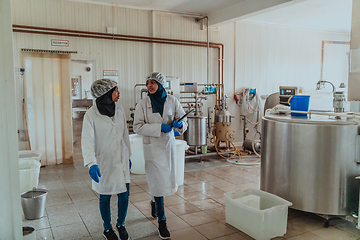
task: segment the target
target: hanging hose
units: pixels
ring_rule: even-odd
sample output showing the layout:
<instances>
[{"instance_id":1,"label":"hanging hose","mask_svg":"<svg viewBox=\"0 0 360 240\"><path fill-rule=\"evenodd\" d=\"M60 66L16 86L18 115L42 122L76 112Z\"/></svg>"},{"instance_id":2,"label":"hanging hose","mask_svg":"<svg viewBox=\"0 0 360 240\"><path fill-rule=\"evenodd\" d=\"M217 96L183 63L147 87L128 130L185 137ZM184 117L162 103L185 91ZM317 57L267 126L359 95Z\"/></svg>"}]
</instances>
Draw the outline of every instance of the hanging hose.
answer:
<instances>
[{"instance_id":1,"label":"hanging hose","mask_svg":"<svg viewBox=\"0 0 360 240\"><path fill-rule=\"evenodd\" d=\"M229 159L234 157L238 152L239 151L232 142L230 143L234 146L235 150L235 151L233 155L229 157L226 157L222 155L219 151L217 147L218 141L216 141L215 146L216 152L217 150L218 155L225 159ZM239 154L239 161L241 160L241 156L240 155L242 154Z\"/></svg>"},{"instance_id":2,"label":"hanging hose","mask_svg":"<svg viewBox=\"0 0 360 240\"><path fill-rule=\"evenodd\" d=\"M255 147L255 143L261 143L261 137L261 133L256 129L256 134L255 132L254 138L252 142L252 147L253 151L257 156L261 158L261 155L257 152ZM257 134L259 134L259 137L260 139L258 140L255 139Z\"/></svg>"},{"instance_id":3,"label":"hanging hose","mask_svg":"<svg viewBox=\"0 0 360 240\"><path fill-rule=\"evenodd\" d=\"M257 143L261 141L255 139L257 134L259 134L261 140L261 135L257 129L260 122L260 103L259 94L253 93L252 93L254 97L251 100L250 95L250 88L248 88L244 87L244 88L240 90L241 91L235 93L234 97L236 102L241 108L242 112L244 116L244 121L245 121L253 125L253 126L256 131L254 138L251 142L251 147L254 153L259 157L261 157L261 155L256 151L255 146L256 142ZM252 120L249 120L248 116L246 115L252 114ZM253 122L254 116L254 114L256 114L256 118L255 122ZM244 139L246 138L246 134L245 133ZM241 100L243 101L239 101L239 99Z\"/></svg>"},{"instance_id":4,"label":"hanging hose","mask_svg":"<svg viewBox=\"0 0 360 240\"><path fill-rule=\"evenodd\" d=\"M251 153L250 151L246 150L238 150L232 141L230 141L231 145L234 147L235 151L233 155L229 157L227 157L225 156L220 153L217 147L217 143L216 141L215 148L219 156L225 159L226 159L227 162L242 165L257 165L261 163L245 163L241 162L241 156L250 155ZM234 157L237 153L239 157L239 160L235 161L234 161L229 160Z\"/></svg>"},{"instance_id":5,"label":"hanging hose","mask_svg":"<svg viewBox=\"0 0 360 240\"><path fill-rule=\"evenodd\" d=\"M249 121L247 117L246 120L251 124L255 125L255 126L259 124L259 118L260 104L260 100L258 94L255 94L255 103L253 107L250 100L250 93L249 95L250 89L245 87L242 93L243 96L242 107L244 115L251 114L256 114L257 112L257 118L256 122Z\"/></svg>"},{"instance_id":6,"label":"hanging hose","mask_svg":"<svg viewBox=\"0 0 360 240\"><path fill-rule=\"evenodd\" d=\"M261 156L256 150L255 146L255 142L260 142L260 140L255 140L255 138L252 142L252 145L253 151L257 156L261 158Z\"/></svg>"}]
</instances>

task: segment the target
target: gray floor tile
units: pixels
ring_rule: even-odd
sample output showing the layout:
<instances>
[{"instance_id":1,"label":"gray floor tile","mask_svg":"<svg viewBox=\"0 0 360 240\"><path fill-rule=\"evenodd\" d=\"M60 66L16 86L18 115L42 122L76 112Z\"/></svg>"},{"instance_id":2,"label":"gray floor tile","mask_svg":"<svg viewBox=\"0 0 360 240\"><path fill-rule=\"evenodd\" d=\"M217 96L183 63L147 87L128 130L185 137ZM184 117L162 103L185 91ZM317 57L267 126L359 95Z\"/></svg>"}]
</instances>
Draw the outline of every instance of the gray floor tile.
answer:
<instances>
[{"instance_id":1,"label":"gray floor tile","mask_svg":"<svg viewBox=\"0 0 360 240\"><path fill-rule=\"evenodd\" d=\"M53 240L54 238L52 232L53 231L49 228L45 228L47 229L36 230L36 239L39 240Z\"/></svg>"},{"instance_id":2,"label":"gray floor tile","mask_svg":"<svg viewBox=\"0 0 360 240\"><path fill-rule=\"evenodd\" d=\"M86 227L91 234L102 233L104 230L103 226L103 222L101 217L100 215L98 216L90 216L82 218L83 221ZM116 228L116 222L117 218L113 217L112 216L111 223L114 229Z\"/></svg>"},{"instance_id":3,"label":"gray floor tile","mask_svg":"<svg viewBox=\"0 0 360 240\"><path fill-rule=\"evenodd\" d=\"M51 228L72 224L83 223L83 222L79 214L77 213L67 213L69 214L65 214L61 215L59 214L57 215L49 216L49 220Z\"/></svg>"},{"instance_id":4,"label":"gray floor tile","mask_svg":"<svg viewBox=\"0 0 360 240\"><path fill-rule=\"evenodd\" d=\"M92 233L91 236L93 240L104 240L103 234L99 232L95 232L97 233Z\"/></svg>"},{"instance_id":5,"label":"gray floor tile","mask_svg":"<svg viewBox=\"0 0 360 240\"><path fill-rule=\"evenodd\" d=\"M65 188L68 192L75 191L82 191L84 187L85 189L86 187L87 190L88 186L85 181L81 180L73 182L64 182L63 184Z\"/></svg>"},{"instance_id":6,"label":"gray floor tile","mask_svg":"<svg viewBox=\"0 0 360 240\"><path fill-rule=\"evenodd\" d=\"M85 202L91 200L96 200L99 198L90 190L89 190L85 192L72 193L68 195L70 195L70 199L75 203L76 202Z\"/></svg>"},{"instance_id":7,"label":"gray floor tile","mask_svg":"<svg viewBox=\"0 0 360 240\"><path fill-rule=\"evenodd\" d=\"M59 196L58 197L49 195L46 200L46 207L54 206L57 205L61 205L65 204L72 203L72 202L68 194L66 193Z\"/></svg>"},{"instance_id":8,"label":"gray floor tile","mask_svg":"<svg viewBox=\"0 0 360 240\"><path fill-rule=\"evenodd\" d=\"M92 214L96 212L99 212L99 203L98 199L94 199L96 200L92 200L81 202L75 202L74 205L79 213L82 215Z\"/></svg>"},{"instance_id":9,"label":"gray floor tile","mask_svg":"<svg viewBox=\"0 0 360 240\"><path fill-rule=\"evenodd\" d=\"M160 239L158 234L154 235L153 235L141 238L138 238L138 240L159 240Z\"/></svg>"},{"instance_id":10,"label":"gray floor tile","mask_svg":"<svg viewBox=\"0 0 360 240\"><path fill-rule=\"evenodd\" d=\"M76 224L72 224L63 226L55 227L52 228L53 233L54 237L55 240L63 240L76 239L80 239L86 237L90 237L90 235L88 231L83 223L80 223Z\"/></svg>"},{"instance_id":11,"label":"gray floor tile","mask_svg":"<svg viewBox=\"0 0 360 240\"><path fill-rule=\"evenodd\" d=\"M53 206L46 207L47 212L48 216L55 216L69 214L73 213L77 213L78 211L73 203L69 203L65 204Z\"/></svg>"},{"instance_id":12,"label":"gray floor tile","mask_svg":"<svg viewBox=\"0 0 360 240\"><path fill-rule=\"evenodd\" d=\"M128 230L129 236L133 239L137 239L147 237L158 234L157 228L153 223L146 219L139 219L137 220L131 221L131 224L127 224L126 226L127 232Z\"/></svg>"},{"instance_id":13,"label":"gray floor tile","mask_svg":"<svg viewBox=\"0 0 360 240\"><path fill-rule=\"evenodd\" d=\"M60 178L58 181L50 182L45 181L41 180L39 180L40 182L38 188L40 188L45 189L49 191L50 190L65 190L64 185L63 187L63 183L60 182Z\"/></svg>"}]
</instances>

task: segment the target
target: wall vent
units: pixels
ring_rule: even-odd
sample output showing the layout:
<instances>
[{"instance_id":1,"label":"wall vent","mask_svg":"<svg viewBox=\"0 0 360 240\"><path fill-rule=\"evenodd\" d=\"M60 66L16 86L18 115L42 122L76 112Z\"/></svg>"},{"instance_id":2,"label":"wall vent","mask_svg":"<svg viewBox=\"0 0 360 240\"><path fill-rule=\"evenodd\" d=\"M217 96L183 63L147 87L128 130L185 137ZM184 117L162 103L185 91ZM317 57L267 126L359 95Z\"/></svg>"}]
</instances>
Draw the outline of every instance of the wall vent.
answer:
<instances>
[{"instance_id":1,"label":"wall vent","mask_svg":"<svg viewBox=\"0 0 360 240\"><path fill-rule=\"evenodd\" d=\"M22 47L21 52L34 53L41 53L58 54L76 54L79 52L75 51L69 51L53 50L36 49L27 49L23 48Z\"/></svg>"}]
</instances>

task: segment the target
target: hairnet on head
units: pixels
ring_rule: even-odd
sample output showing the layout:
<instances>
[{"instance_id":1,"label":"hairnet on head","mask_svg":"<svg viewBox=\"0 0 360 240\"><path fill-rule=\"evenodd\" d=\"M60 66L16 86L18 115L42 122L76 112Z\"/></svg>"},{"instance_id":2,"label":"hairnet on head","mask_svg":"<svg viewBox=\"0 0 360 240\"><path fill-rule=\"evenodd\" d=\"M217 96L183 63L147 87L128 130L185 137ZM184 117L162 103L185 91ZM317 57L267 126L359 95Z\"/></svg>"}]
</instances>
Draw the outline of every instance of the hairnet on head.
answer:
<instances>
[{"instance_id":1,"label":"hairnet on head","mask_svg":"<svg viewBox=\"0 0 360 240\"><path fill-rule=\"evenodd\" d=\"M164 87L165 87L166 79L166 78L162 73L158 72L154 72L150 74L147 79L152 79L159 83L160 84Z\"/></svg>"},{"instance_id":2,"label":"hairnet on head","mask_svg":"<svg viewBox=\"0 0 360 240\"><path fill-rule=\"evenodd\" d=\"M103 95L112 89L117 86L117 82L109 79L100 79L95 81L94 81L91 86L91 95L95 98L97 98Z\"/></svg>"}]
</instances>

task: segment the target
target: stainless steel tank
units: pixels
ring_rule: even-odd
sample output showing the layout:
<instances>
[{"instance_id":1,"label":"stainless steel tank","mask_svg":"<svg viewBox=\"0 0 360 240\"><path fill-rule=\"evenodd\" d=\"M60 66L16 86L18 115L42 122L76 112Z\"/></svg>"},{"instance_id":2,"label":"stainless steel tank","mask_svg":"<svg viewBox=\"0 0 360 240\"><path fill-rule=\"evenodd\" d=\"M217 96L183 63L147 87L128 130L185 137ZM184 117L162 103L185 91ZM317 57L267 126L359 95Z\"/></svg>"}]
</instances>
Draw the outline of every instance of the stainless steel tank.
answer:
<instances>
[{"instance_id":1,"label":"stainless steel tank","mask_svg":"<svg viewBox=\"0 0 360 240\"><path fill-rule=\"evenodd\" d=\"M193 146L198 146L207 145L207 132L206 123L207 117L203 116L188 116L187 119L188 124L188 128L186 132L184 134L184 138L188 145Z\"/></svg>"},{"instance_id":2,"label":"stainless steel tank","mask_svg":"<svg viewBox=\"0 0 360 240\"><path fill-rule=\"evenodd\" d=\"M261 189L279 196L293 203L292 208L320 214L333 215L348 215L358 208L359 199L359 180L355 180L356 176L360 175L359 159L359 145L358 124L354 121L338 120L332 119L327 116L312 115L311 119L287 116L271 115L266 115L262 120Z\"/></svg>"},{"instance_id":3,"label":"stainless steel tank","mask_svg":"<svg viewBox=\"0 0 360 240\"><path fill-rule=\"evenodd\" d=\"M222 122L230 123L231 121L231 117L232 117L230 113L226 110L223 110L219 111L219 112L216 117L216 122L220 122L224 123Z\"/></svg>"}]
</instances>

